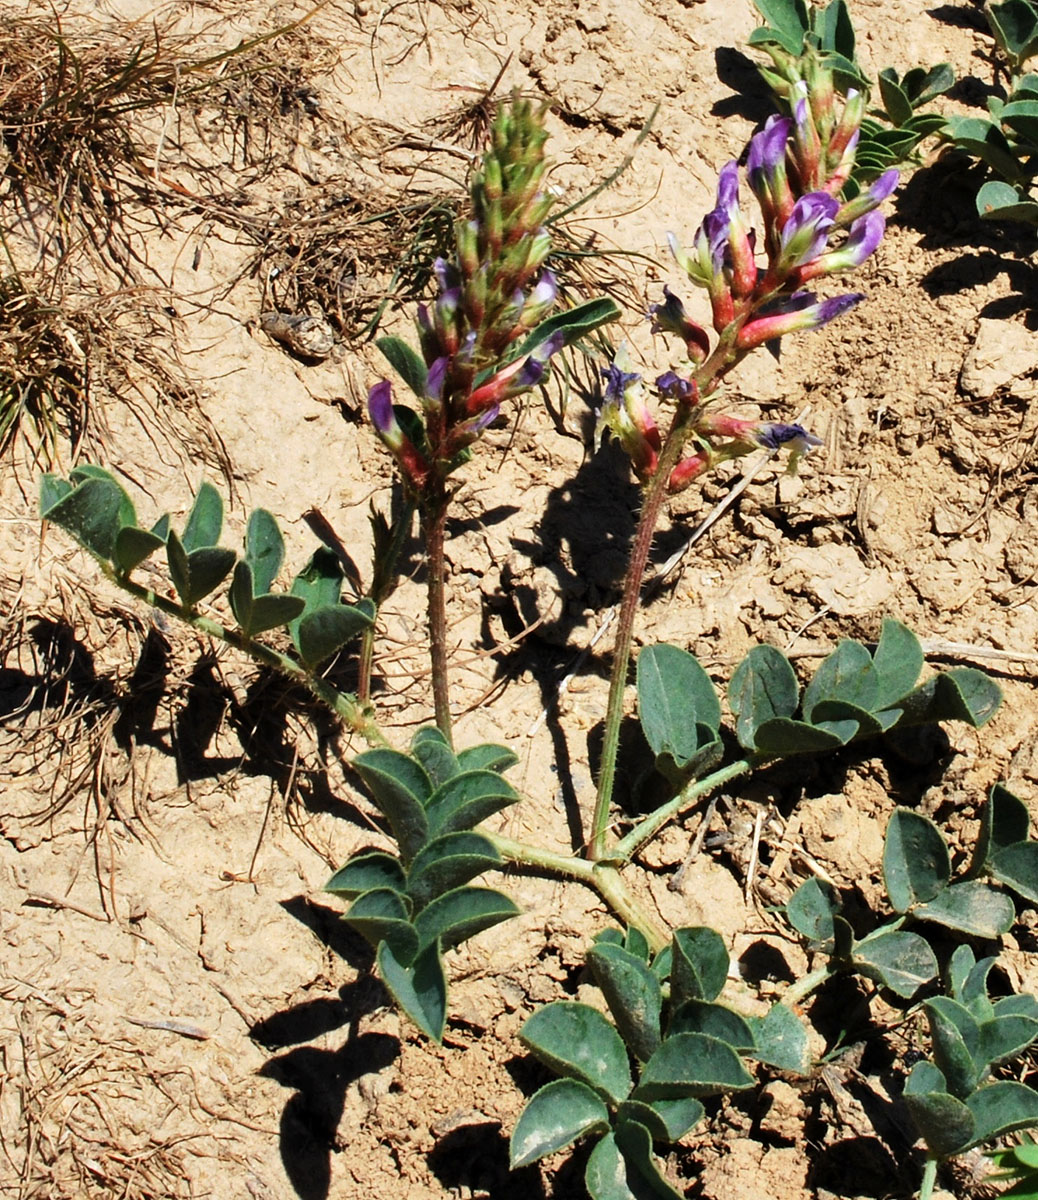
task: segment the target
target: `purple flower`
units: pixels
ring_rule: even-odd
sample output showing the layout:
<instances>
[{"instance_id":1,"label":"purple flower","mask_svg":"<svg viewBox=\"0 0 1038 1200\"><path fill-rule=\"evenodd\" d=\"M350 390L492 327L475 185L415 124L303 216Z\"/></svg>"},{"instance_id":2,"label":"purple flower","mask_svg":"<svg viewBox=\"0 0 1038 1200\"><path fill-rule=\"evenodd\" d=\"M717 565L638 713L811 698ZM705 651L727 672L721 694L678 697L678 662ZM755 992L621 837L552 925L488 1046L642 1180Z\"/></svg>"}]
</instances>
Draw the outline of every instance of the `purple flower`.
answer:
<instances>
[{"instance_id":1,"label":"purple flower","mask_svg":"<svg viewBox=\"0 0 1038 1200\"><path fill-rule=\"evenodd\" d=\"M899 181L899 171L895 168L891 168L878 177L865 191L841 207L838 218L841 224L846 225L877 208L896 188Z\"/></svg>"},{"instance_id":2,"label":"purple flower","mask_svg":"<svg viewBox=\"0 0 1038 1200\"><path fill-rule=\"evenodd\" d=\"M427 399L437 403L441 402L445 378L450 364L450 359L446 356L440 356L429 366L427 374L425 393Z\"/></svg>"},{"instance_id":3,"label":"purple flower","mask_svg":"<svg viewBox=\"0 0 1038 1200\"><path fill-rule=\"evenodd\" d=\"M766 213L771 199L785 179L785 162L786 148L793 122L789 118L772 115L766 123L764 128L751 139L747 160L747 176L750 187L757 197Z\"/></svg>"},{"instance_id":4,"label":"purple flower","mask_svg":"<svg viewBox=\"0 0 1038 1200\"><path fill-rule=\"evenodd\" d=\"M455 266L442 257L437 257L433 264L433 270L441 292L447 292L460 287L461 281L459 272Z\"/></svg>"},{"instance_id":5,"label":"purple flower","mask_svg":"<svg viewBox=\"0 0 1038 1200\"><path fill-rule=\"evenodd\" d=\"M663 332L677 334L685 343L691 358L697 362L701 362L709 352L709 340L704 329L688 318L681 300L664 285L664 303L650 306L648 315L652 323L650 328L653 333Z\"/></svg>"},{"instance_id":6,"label":"purple flower","mask_svg":"<svg viewBox=\"0 0 1038 1200\"><path fill-rule=\"evenodd\" d=\"M368 400L369 413L376 433L392 454L406 483L420 490L428 477L429 465L424 455L419 451L400 425L392 403L392 389L389 381L382 381L370 389Z\"/></svg>"},{"instance_id":7,"label":"purple flower","mask_svg":"<svg viewBox=\"0 0 1038 1200\"><path fill-rule=\"evenodd\" d=\"M781 231L776 270L785 273L811 262L824 251L840 204L826 192L810 192L796 201L791 214Z\"/></svg>"},{"instance_id":8,"label":"purple flower","mask_svg":"<svg viewBox=\"0 0 1038 1200\"><path fill-rule=\"evenodd\" d=\"M737 349L746 352L766 342L793 332L817 329L844 313L864 299L864 294L858 293L841 295L817 303L812 293L800 292L772 307L769 312L750 321L740 330L736 342Z\"/></svg>"},{"instance_id":9,"label":"purple flower","mask_svg":"<svg viewBox=\"0 0 1038 1200\"><path fill-rule=\"evenodd\" d=\"M669 371L658 377L655 383L657 390L661 396L684 403L694 396L695 390L689 380L680 377L674 371Z\"/></svg>"},{"instance_id":10,"label":"purple flower","mask_svg":"<svg viewBox=\"0 0 1038 1200\"><path fill-rule=\"evenodd\" d=\"M801 425L794 423L783 423L768 422L759 424L753 438L757 445L770 450L777 450L783 447L789 448L799 456L805 453L811 448L823 444L821 439L810 433Z\"/></svg>"},{"instance_id":11,"label":"purple flower","mask_svg":"<svg viewBox=\"0 0 1038 1200\"><path fill-rule=\"evenodd\" d=\"M858 267L875 251L882 239L885 229L885 219L881 213L874 210L857 219L851 226L847 240L841 247L826 253L802 268L799 277L801 282L807 282L817 277Z\"/></svg>"},{"instance_id":12,"label":"purple flower","mask_svg":"<svg viewBox=\"0 0 1038 1200\"><path fill-rule=\"evenodd\" d=\"M390 381L384 380L370 389L368 400L369 414L377 433L384 438L391 434L395 426L399 430L392 405L392 387Z\"/></svg>"},{"instance_id":13,"label":"purple flower","mask_svg":"<svg viewBox=\"0 0 1038 1200\"><path fill-rule=\"evenodd\" d=\"M625 372L615 362L601 372L606 381L605 394L605 402L615 404L622 403L625 393L630 386L640 381L641 375L637 373Z\"/></svg>"},{"instance_id":14,"label":"purple flower","mask_svg":"<svg viewBox=\"0 0 1038 1200\"><path fill-rule=\"evenodd\" d=\"M756 181L765 179L779 167L784 165L786 146L792 126L792 121L788 118L773 114L768 119L763 129L751 139L747 160L747 172L751 187L756 191Z\"/></svg>"},{"instance_id":15,"label":"purple flower","mask_svg":"<svg viewBox=\"0 0 1038 1200\"><path fill-rule=\"evenodd\" d=\"M738 165L736 161L732 160L723 167L719 174L717 193L717 208L725 213L730 219L739 213L738 190L739 186Z\"/></svg>"}]
</instances>

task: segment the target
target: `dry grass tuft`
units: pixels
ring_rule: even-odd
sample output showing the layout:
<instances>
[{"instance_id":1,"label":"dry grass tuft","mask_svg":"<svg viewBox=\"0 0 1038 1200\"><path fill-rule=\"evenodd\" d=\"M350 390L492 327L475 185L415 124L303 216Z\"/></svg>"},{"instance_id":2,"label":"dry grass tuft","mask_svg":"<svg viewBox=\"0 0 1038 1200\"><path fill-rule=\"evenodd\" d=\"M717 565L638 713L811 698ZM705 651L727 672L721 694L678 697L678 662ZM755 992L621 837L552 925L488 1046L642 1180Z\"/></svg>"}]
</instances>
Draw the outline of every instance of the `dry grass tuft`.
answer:
<instances>
[{"instance_id":1,"label":"dry grass tuft","mask_svg":"<svg viewBox=\"0 0 1038 1200\"><path fill-rule=\"evenodd\" d=\"M152 1131L179 1098L171 1089L171 1071L154 1071L142 1050L126 1039L103 1043L85 1021L74 1016L59 999L16 980L0 988L0 1001L11 1016L0 1025L0 1059L4 1080L0 1098L0 1173L6 1181L3 1192L15 1200L101 1200L116 1196L128 1200L184 1200L197 1194L190 1183L189 1158L199 1138L210 1140L202 1131L164 1135Z\"/></svg>"}]
</instances>

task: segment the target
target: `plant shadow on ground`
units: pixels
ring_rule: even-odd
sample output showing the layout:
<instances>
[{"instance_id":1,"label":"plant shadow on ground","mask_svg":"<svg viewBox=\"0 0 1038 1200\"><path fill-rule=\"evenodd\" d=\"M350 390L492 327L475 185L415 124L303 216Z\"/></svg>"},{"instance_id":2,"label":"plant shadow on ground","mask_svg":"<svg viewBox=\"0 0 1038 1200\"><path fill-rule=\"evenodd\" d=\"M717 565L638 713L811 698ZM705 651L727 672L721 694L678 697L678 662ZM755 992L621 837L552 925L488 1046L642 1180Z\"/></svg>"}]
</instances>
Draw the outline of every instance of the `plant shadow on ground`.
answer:
<instances>
[{"instance_id":1,"label":"plant shadow on ground","mask_svg":"<svg viewBox=\"0 0 1038 1200\"><path fill-rule=\"evenodd\" d=\"M343 923L338 912L300 896L284 902L283 907L359 973L354 983L341 987L337 997L325 997L284 1008L254 1025L249 1036L267 1050L288 1046L292 1048L269 1059L258 1073L293 1091L280 1117L280 1154L287 1177L300 1200L325 1200L330 1188L332 1155L338 1151L337 1130L344 1111L347 1089L363 1076L377 1073L394 1063L401 1045L396 1037L379 1032L358 1033L360 1019L390 1002L383 985L370 973L374 958L369 946ZM335 1051L304 1043L348 1026L346 1041Z\"/></svg>"}]
</instances>

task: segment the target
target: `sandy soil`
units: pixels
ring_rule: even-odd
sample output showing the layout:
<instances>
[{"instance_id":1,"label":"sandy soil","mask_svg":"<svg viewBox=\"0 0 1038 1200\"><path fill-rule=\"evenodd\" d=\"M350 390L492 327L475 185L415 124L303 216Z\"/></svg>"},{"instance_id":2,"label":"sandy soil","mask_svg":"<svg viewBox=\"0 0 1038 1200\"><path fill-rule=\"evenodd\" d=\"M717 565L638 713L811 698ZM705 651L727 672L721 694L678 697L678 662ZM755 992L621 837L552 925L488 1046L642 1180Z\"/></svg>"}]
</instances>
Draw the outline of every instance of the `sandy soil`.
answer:
<instances>
[{"instance_id":1,"label":"sandy soil","mask_svg":"<svg viewBox=\"0 0 1038 1200\"><path fill-rule=\"evenodd\" d=\"M507 1133L541 1075L515 1037L535 1005L585 993L583 946L609 918L582 888L540 879L505 880L524 915L450 955L452 1011L444 1047L429 1046L388 1005L365 944L341 923L322 883L353 850L380 840L370 804L338 763L356 747L302 698L228 651L159 621L105 584L58 532L40 538L31 465L23 461L1 480L5 610L0 855L0 1196L246 1198L250 1200L582 1196L582 1156L507 1174ZM350 337L325 363L304 365L259 328L272 301L290 309L292 255L260 254L268 236L318 227L359 197L460 193L467 159L452 148L450 117L496 79L552 98L552 182L565 204L585 196L633 151L633 166L570 219L574 240L638 256L599 260L602 272L630 282L623 334L648 374L668 366L642 315L667 280L687 297L663 249L666 230L690 235L711 202L718 167L738 154L765 111L739 49L756 20L746 0L561 0L556 5L410 0L394 5L331 0L276 45L266 81L144 114L139 134L164 182L130 211L138 307L159 313L143 345L181 372L182 392L157 384L141 351L132 389L119 374L83 452L125 474L144 514L182 513L203 474L233 492L228 536L240 538L249 509L265 505L281 518L294 565L314 546L302 513L319 508L368 573L368 502L386 502L392 473L361 417L361 397L383 370L372 347ZM986 789L999 778L1038 804L1036 736L1038 351L1033 340L1034 267L1021 243L973 218L971 182L942 160L919 172L895 197L887 239L860 277L869 299L837 324L744 365L730 391L736 411L803 421L826 440L793 480L772 464L672 572L645 612L640 638L691 648L720 683L751 644L766 639L811 662L843 636L876 637L883 616L900 618L948 658L989 668L1005 687L1006 706L985 729L775 772L724 797L705 847L670 888L703 819L695 812L645 852L639 887L668 923L715 925L740 964L747 1004L807 968L771 912L809 872L805 853L843 885L878 900L883 827L895 803L918 804L968 846ZM576 398L560 413L530 402L467 469L449 544L458 741L505 740L521 757L510 777L525 797L501 828L565 851L583 838L607 683L608 637L578 659L615 600L637 495L618 453L591 453L589 409ZM874 1028L807 1081L773 1079L747 1099L723 1103L666 1161L670 1178L706 1200L912 1194L911 1134L885 1114L920 1025L876 1006ZM960 75L990 80L973 6L855 0L866 69L950 60ZM411 546L407 579L382 614L377 670L381 716L402 744L431 712L424 666L420 547ZM215 0L177 7L180 32L213 47L291 23L308 10L292 2L270 5L260 27L251 5ZM656 540L662 564L732 487L729 475L677 498ZM110 0L67 20L67 29L148 31L152 4ZM1012 984L1038 989L1031 913L1004 940ZM339 246L357 293L390 287L386 263L362 244ZM6 206L6 236L24 266L46 258L29 217ZM83 253L68 270L117 292L102 255ZM757 882L745 887L750 832L761 805L766 814ZM843 996L813 1014L831 1045ZM963 86L947 103L961 108L982 89ZM408 334L410 306L384 325ZM560 698L556 685L579 662L575 681ZM945 1184L972 1195L967 1174Z\"/></svg>"}]
</instances>

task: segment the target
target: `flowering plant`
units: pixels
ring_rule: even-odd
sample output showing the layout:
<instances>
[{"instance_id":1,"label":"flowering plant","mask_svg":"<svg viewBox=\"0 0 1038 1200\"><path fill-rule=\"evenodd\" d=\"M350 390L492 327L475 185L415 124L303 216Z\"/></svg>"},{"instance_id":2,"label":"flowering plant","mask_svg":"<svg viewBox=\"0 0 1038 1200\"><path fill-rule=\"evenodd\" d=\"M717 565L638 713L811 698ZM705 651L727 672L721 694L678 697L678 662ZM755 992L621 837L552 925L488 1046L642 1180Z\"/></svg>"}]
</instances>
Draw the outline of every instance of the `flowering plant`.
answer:
<instances>
[{"instance_id":1,"label":"flowering plant","mask_svg":"<svg viewBox=\"0 0 1038 1200\"><path fill-rule=\"evenodd\" d=\"M383 984L419 1030L440 1041L450 1012L445 952L518 912L508 895L472 881L506 866L558 874L594 889L625 928L603 930L586 956L606 1010L564 1000L535 1011L521 1031L522 1042L558 1077L533 1094L512 1135L512 1162L524 1166L585 1137L595 1138L584 1179L594 1200L678 1195L661 1173L653 1146L681 1139L705 1114L703 1098L754 1087L754 1070L810 1071L809 1039L797 1006L836 974L859 974L904 1000L937 986L940 964L926 928L994 938L1009 928L1014 908L1000 887L1034 902L1035 845L1014 796L995 794L968 877L953 882L947 848L936 825L908 812L892 819L883 860L892 917L871 914L853 925L830 888L809 879L785 906L789 924L824 961L762 1014L742 1014L722 1001L730 960L720 935L706 927L661 928L625 872L660 829L721 785L774 760L823 752L899 729L953 719L981 726L1000 704L999 689L979 671L961 667L923 679L921 645L905 627L888 620L875 647L842 641L802 688L790 661L772 646L758 646L735 668L726 693L733 726L726 731L716 687L693 656L671 644L645 646L637 660L638 720L669 798L614 837L613 795L635 621L648 554L664 500L719 464L759 448L789 451L793 463L819 441L800 425L750 420L719 410L720 384L745 355L786 335L815 329L850 311L864 296L850 291L821 299L807 287L857 267L876 250L885 229L879 206L897 184L892 170L851 198L845 196L864 110L860 95L842 99L822 70L793 86L791 116L773 116L750 143L744 176L761 212L758 231L742 212L738 163L722 168L715 202L686 249L672 236L672 254L691 282L708 293L711 332L668 289L649 314L655 330L678 341L678 360L649 387L622 348L606 368L597 428L620 442L642 487L642 504L620 607L597 790L586 854L563 855L504 835L486 822L522 797L504 777L517 756L500 744L454 747L446 631L446 519L454 477L511 400L546 380L553 355L616 316L616 305L599 299L555 313L559 290L549 264L544 111L518 99L501 110L472 190L471 215L457 225L453 258L436 262L437 297L417 314L418 350L394 337L378 345L414 397L414 407L394 402L392 383L382 379L369 392L369 419L395 465L406 503L393 522L375 520L375 575L367 596L345 603L337 556L320 548L284 592L276 588L285 546L271 513L251 514L243 555L219 546L224 509L215 489L203 484L180 532L164 516L146 528L122 485L99 467L78 467L68 480L47 474L40 487L43 517L75 535L119 587L306 685L370 746L350 763L385 817L395 849L362 848L335 873L326 888L349 904L344 919L372 943ZM930 1001L935 1063L914 1075L905 1101L929 1146L924 1191L932 1188L938 1163L963 1149L1038 1119L1016 1088L987 1082L991 1067L1038 1038L1038 1006L988 1002L985 979L957 955L947 1004ZM370 700L371 634L416 510L426 550L434 723L417 730L406 749L392 745ZM321 665L361 636L359 694L338 692L321 673ZM132 577L138 566L164 550L173 592L155 591ZM228 577L232 628L201 608ZM956 1136L941 1135L941 1114L954 1109ZM290 640L282 649L261 636L280 627ZM672 408L665 433L651 403Z\"/></svg>"}]
</instances>

